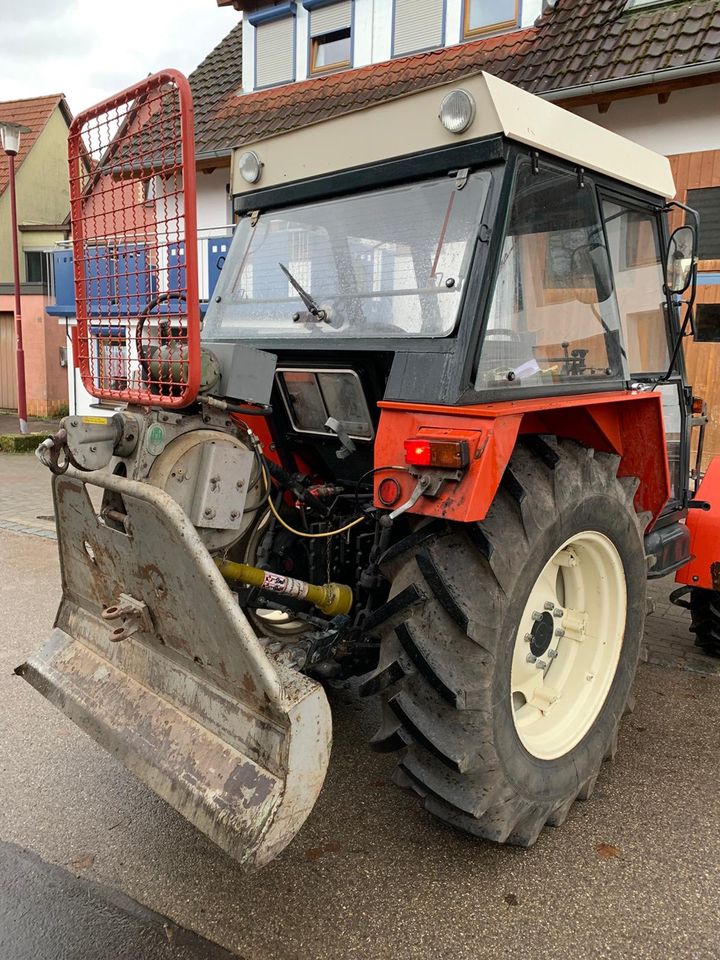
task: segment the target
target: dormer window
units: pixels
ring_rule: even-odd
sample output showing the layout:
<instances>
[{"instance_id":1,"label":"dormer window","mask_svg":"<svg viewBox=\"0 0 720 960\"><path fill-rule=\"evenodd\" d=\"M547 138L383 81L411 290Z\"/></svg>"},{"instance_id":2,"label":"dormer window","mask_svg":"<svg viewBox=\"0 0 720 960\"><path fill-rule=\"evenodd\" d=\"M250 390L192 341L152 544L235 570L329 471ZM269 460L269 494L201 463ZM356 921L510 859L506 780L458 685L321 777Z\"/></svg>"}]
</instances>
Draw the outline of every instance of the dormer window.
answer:
<instances>
[{"instance_id":1,"label":"dormer window","mask_svg":"<svg viewBox=\"0 0 720 960\"><path fill-rule=\"evenodd\" d=\"M316 74L330 72L352 66L352 36L353 0L304 0L304 6L308 11L310 28L310 74Z\"/></svg>"},{"instance_id":2,"label":"dormer window","mask_svg":"<svg viewBox=\"0 0 720 960\"><path fill-rule=\"evenodd\" d=\"M262 9L247 18L254 30L255 40L255 88L259 89L291 82L295 79L295 46L296 6L295 2L284 2L269 8Z\"/></svg>"},{"instance_id":3,"label":"dormer window","mask_svg":"<svg viewBox=\"0 0 720 960\"><path fill-rule=\"evenodd\" d=\"M520 0L464 0L464 38L472 38L516 28L519 24L520 14Z\"/></svg>"}]
</instances>

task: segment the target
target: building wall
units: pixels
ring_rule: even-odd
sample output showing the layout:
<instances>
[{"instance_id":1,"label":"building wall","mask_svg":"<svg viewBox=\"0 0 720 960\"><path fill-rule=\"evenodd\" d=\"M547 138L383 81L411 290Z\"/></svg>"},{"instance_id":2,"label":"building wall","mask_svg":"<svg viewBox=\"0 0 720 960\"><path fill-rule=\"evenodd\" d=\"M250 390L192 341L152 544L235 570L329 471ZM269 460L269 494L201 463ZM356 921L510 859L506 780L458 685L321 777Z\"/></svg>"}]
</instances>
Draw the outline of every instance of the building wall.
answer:
<instances>
[{"instance_id":1,"label":"building wall","mask_svg":"<svg viewBox=\"0 0 720 960\"><path fill-rule=\"evenodd\" d=\"M17 211L19 225L61 224L69 213L69 193L67 167L67 125L60 109L56 108L32 149L17 172ZM66 408L68 397L66 371L60 364L60 350L66 340L56 321L45 315L47 299L42 293L22 295L23 334L25 357L27 405L29 416L52 416ZM9 189L0 198L0 281L7 290L13 279L11 242L4 242L11 237L11 223ZM26 280L23 250L52 246L66 237L62 231L25 232L19 231L21 283ZM0 294L0 312L15 312L12 292ZM12 357L12 371L16 367Z\"/></svg>"},{"instance_id":2,"label":"building wall","mask_svg":"<svg viewBox=\"0 0 720 960\"><path fill-rule=\"evenodd\" d=\"M656 95L638 97L614 101L605 113L601 113L596 105L574 108L573 112L662 154L673 155L709 150L720 149L720 86L713 84L694 88L674 91L666 104L660 104Z\"/></svg>"},{"instance_id":3,"label":"building wall","mask_svg":"<svg viewBox=\"0 0 720 960\"><path fill-rule=\"evenodd\" d=\"M56 320L46 315L47 298L41 294L24 294L22 300L27 406L29 416L43 417L57 415L65 410L68 400L66 373L60 362L60 348L65 345L64 331L59 328ZM14 313L14 299L12 294L0 295L0 313ZM10 363L3 366L9 367L15 376L15 343L13 338Z\"/></svg>"},{"instance_id":4,"label":"building wall","mask_svg":"<svg viewBox=\"0 0 720 960\"><path fill-rule=\"evenodd\" d=\"M392 45L394 0L354 0L353 41L353 67L360 67L389 60L392 56ZM298 0L295 19L295 77L298 82L309 77L309 13ZM463 22L464 0L435 0L445 10L445 45L450 46L463 42ZM255 35L253 26L246 20L243 27L243 72L242 85L244 93L252 91L255 85ZM520 27L530 27L541 13L542 0L520 0Z\"/></svg>"},{"instance_id":5,"label":"building wall","mask_svg":"<svg viewBox=\"0 0 720 960\"><path fill-rule=\"evenodd\" d=\"M600 113L595 105L579 108L574 111L590 120L670 157L679 202L686 202L687 190L702 187L720 187L720 86L713 84L690 89L674 91L666 104L659 103L656 95L614 101L606 113ZM696 393L708 402L710 420L706 431L704 463L712 456L720 455L720 344L696 343L687 338L685 348L688 378ZM698 289L698 302L720 303L720 285L701 285ZM720 260L699 263L700 272L720 272ZM670 219L672 228L685 221L679 212Z\"/></svg>"},{"instance_id":6,"label":"building wall","mask_svg":"<svg viewBox=\"0 0 720 960\"><path fill-rule=\"evenodd\" d=\"M18 170L16 182L18 223L22 225L61 224L69 213L69 192L67 166L67 125L60 110L56 108L32 149ZM1 242L0 247L0 283L12 282L12 249L9 243ZM9 189L0 196L0 235L4 238L10 236L11 227ZM21 282L25 282L23 248L34 248L41 245L37 234L21 232L19 236ZM64 233L43 234L43 243L53 244L64 238Z\"/></svg>"},{"instance_id":7,"label":"building wall","mask_svg":"<svg viewBox=\"0 0 720 960\"><path fill-rule=\"evenodd\" d=\"M230 169L229 165L212 170L211 172L199 171L197 175L197 222L199 230L209 229L227 225L231 222L231 203L227 190L230 180Z\"/></svg>"},{"instance_id":8,"label":"building wall","mask_svg":"<svg viewBox=\"0 0 720 960\"><path fill-rule=\"evenodd\" d=\"M709 421L706 431L704 453L705 465L710 457L720 455L720 344L706 343L695 343L689 338L684 346L689 380L696 394L708 402ZM688 190L700 187L720 187L720 149L681 154L670 157L677 188L677 199L685 203ZM720 303L720 285L702 284L698 289L697 302ZM699 262L700 273L717 274L720 270L720 260ZM672 221L673 228L684 221L681 215L675 215Z\"/></svg>"}]
</instances>

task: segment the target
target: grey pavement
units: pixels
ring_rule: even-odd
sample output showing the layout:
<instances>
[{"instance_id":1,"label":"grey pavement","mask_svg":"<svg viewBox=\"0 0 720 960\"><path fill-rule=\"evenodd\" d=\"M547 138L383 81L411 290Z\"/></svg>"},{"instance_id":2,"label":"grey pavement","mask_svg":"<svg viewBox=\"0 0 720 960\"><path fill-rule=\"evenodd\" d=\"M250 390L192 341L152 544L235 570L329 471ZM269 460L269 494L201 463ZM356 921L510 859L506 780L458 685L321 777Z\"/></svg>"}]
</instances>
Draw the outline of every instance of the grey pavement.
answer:
<instances>
[{"instance_id":1,"label":"grey pavement","mask_svg":"<svg viewBox=\"0 0 720 960\"><path fill-rule=\"evenodd\" d=\"M11 453L0 453L0 528L39 536L50 539L56 539L50 471L31 453L15 454Z\"/></svg>"},{"instance_id":2,"label":"grey pavement","mask_svg":"<svg viewBox=\"0 0 720 960\"><path fill-rule=\"evenodd\" d=\"M0 955L7 960L71 960L217 960L231 960L234 955L183 929L110 888L76 877L66 870L46 863L36 856L11 844L0 843Z\"/></svg>"},{"instance_id":3,"label":"grey pavement","mask_svg":"<svg viewBox=\"0 0 720 960\"><path fill-rule=\"evenodd\" d=\"M545 831L533 849L502 848L455 832L434 821L410 797L390 786L393 757L371 753L365 744L376 723L375 709L348 690L333 697L334 744L328 779L314 812L290 847L262 872L249 876L11 672L48 634L60 593L54 543L0 529L0 605L5 617L0 653L0 773L1 795L0 840L29 850L42 860L116 892L249 960L426 960L529 956L536 960L619 958L717 960L720 907L720 865L718 861L720 678L646 664L639 669L637 710L622 726L618 758L605 766L592 800L575 806L562 829ZM69 957L58 945L57 960Z\"/></svg>"}]
</instances>

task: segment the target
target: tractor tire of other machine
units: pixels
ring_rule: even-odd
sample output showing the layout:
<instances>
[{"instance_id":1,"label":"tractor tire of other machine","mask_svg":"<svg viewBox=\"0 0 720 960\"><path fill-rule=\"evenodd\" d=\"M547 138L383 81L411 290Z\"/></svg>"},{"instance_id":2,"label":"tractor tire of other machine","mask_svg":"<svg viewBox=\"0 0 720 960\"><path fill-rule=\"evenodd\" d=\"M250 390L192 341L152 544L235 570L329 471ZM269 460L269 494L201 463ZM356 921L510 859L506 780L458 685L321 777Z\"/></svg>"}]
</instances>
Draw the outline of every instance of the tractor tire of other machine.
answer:
<instances>
[{"instance_id":1,"label":"tractor tire of other machine","mask_svg":"<svg viewBox=\"0 0 720 960\"><path fill-rule=\"evenodd\" d=\"M698 588L692 588L688 605L691 613L691 630L695 635L695 643L705 654L715 657L720 657L720 592Z\"/></svg>"},{"instance_id":2,"label":"tractor tire of other machine","mask_svg":"<svg viewBox=\"0 0 720 960\"><path fill-rule=\"evenodd\" d=\"M364 684L363 692L382 696L383 722L372 743L378 750L403 750L394 782L419 794L429 812L460 829L483 838L525 846L532 846L545 825L560 826L576 799L589 799L604 758L614 756L620 719L632 706L632 691L646 612L646 566L642 536L651 516L635 513L636 478L617 478L618 457L550 437L533 439L517 447L486 520L476 524L427 527L389 550L382 566L392 584L387 619L379 628L381 652L378 668Z\"/></svg>"}]
</instances>

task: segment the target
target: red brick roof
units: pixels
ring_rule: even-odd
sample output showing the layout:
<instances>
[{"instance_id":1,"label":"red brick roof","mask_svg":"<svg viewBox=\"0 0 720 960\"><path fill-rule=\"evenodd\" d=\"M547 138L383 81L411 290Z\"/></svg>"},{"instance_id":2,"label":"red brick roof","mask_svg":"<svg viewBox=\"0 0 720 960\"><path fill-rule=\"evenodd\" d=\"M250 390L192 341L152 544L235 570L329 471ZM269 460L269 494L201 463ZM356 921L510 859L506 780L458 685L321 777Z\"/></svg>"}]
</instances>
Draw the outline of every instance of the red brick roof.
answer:
<instances>
[{"instance_id":1,"label":"red brick roof","mask_svg":"<svg viewBox=\"0 0 720 960\"><path fill-rule=\"evenodd\" d=\"M535 93L541 93L624 78L635 78L638 82L652 74L656 76L665 70L705 64L720 60L720 0L686 0L626 10L627 0L558 0L557 6L538 21L536 39L516 76L516 82Z\"/></svg>"},{"instance_id":2,"label":"red brick roof","mask_svg":"<svg viewBox=\"0 0 720 960\"><path fill-rule=\"evenodd\" d=\"M53 94L49 96L12 101L0 102L0 120L14 122L30 128L30 132L22 134L19 153L15 160L16 170L20 167L44 129L54 109L60 105L69 127L72 117L64 98L64 94ZM9 183L9 169L7 156L0 149L0 195L2 195Z\"/></svg>"},{"instance_id":3,"label":"red brick roof","mask_svg":"<svg viewBox=\"0 0 720 960\"><path fill-rule=\"evenodd\" d=\"M446 83L485 70L535 93L547 93L620 78L636 78L638 85L668 69L720 62L720 0L679 0L650 7L626 11L627 0L557 0L556 6L540 18L534 27L322 77L248 94L241 94L241 24L209 55L190 77L196 100L197 156L227 154L233 146L284 132L403 95L408 92Z\"/></svg>"}]
</instances>

